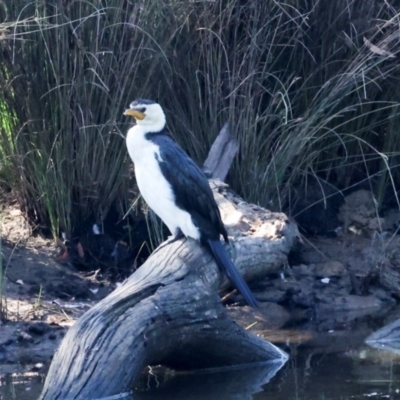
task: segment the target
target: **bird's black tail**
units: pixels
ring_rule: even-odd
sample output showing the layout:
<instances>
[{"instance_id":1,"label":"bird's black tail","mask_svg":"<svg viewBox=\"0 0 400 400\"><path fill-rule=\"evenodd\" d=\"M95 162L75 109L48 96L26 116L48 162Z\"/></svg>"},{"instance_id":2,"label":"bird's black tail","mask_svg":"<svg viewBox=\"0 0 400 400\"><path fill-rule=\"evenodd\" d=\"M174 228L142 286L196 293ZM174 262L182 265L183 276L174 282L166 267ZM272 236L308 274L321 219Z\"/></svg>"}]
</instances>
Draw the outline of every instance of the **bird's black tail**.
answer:
<instances>
[{"instance_id":1,"label":"bird's black tail","mask_svg":"<svg viewBox=\"0 0 400 400\"><path fill-rule=\"evenodd\" d=\"M254 308L258 308L258 304L253 294L234 264L230 258L222 243L218 240L207 240L207 244L219 267L223 269L226 273L229 279L232 284L241 294L249 305Z\"/></svg>"}]
</instances>

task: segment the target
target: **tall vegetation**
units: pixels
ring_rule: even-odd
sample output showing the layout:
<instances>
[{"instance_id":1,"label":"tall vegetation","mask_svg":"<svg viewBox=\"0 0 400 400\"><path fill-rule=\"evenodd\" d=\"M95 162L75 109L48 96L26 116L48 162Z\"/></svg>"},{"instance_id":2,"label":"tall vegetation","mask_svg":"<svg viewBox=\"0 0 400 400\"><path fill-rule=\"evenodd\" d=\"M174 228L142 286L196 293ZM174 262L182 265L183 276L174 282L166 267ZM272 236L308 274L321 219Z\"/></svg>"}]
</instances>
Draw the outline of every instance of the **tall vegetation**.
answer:
<instances>
[{"instance_id":1,"label":"tall vegetation","mask_svg":"<svg viewBox=\"0 0 400 400\"><path fill-rule=\"evenodd\" d=\"M91 215L104 216L113 204L128 209L130 177L123 139L118 135L129 127L121 113L133 98L141 96L158 100L166 109L169 126L175 137L198 162L202 161L220 128L227 120L240 145L240 151L230 175L230 184L248 200L279 210L289 202L292 184L306 183L309 175L341 188L376 176L378 192L383 193L388 183L394 187L399 178L398 165L400 141L396 138L400 117L398 83L400 68L397 58L400 23L400 1L389 2L357 0L267 0L263 1L241 0L191 1L163 0L94 0L84 1L6 0L0 5L1 31L1 57L0 70L2 125L1 137L2 175L19 194L23 205L39 223L50 225L55 235L60 228L69 232L75 223Z\"/></svg>"}]
</instances>

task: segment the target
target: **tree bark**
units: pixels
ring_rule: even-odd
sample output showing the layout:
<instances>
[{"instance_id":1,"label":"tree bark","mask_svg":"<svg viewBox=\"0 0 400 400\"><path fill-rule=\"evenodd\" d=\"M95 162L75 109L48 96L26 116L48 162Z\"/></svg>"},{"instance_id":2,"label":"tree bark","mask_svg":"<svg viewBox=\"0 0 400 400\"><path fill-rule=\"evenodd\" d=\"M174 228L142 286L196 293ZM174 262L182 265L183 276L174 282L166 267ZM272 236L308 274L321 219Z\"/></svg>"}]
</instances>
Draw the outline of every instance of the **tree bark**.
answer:
<instances>
[{"instance_id":1,"label":"tree bark","mask_svg":"<svg viewBox=\"0 0 400 400\"><path fill-rule=\"evenodd\" d=\"M196 242L187 238L174 243L159 247L151 256L125 283L83 315L68 332L53 359L40 400L81 400L94 399L129 391L140 373L146 365L162 364L172 368L187 369L228 366L272 360L286 360L286 354L272 344L240 327L229 318L217 294L217 290L228 287L229 283L219 270L209 253ZM230 251L233 260L246 279L255 279L277 270L285 261L292 245L297 239L297 228L282 213L272 213L260 207L246 203L228 189L227 185L220 182L211 183L232 243Z\"/></svg>"}]
</instances>

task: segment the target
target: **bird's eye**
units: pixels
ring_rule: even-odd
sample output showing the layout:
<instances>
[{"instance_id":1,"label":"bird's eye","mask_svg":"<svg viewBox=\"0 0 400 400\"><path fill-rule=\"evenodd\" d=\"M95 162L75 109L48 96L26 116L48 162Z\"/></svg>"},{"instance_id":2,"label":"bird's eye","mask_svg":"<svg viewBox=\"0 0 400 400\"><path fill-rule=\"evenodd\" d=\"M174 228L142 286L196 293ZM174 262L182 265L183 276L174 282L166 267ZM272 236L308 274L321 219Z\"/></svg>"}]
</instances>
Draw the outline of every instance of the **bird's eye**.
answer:
<instances>
[{"instance_id":1,"label":"bird's eye","mask_svg":"<svg viewBox=\"0 0 400 400\"><path fill-rule=\"evenodd\" d=\"M137 108L136 110L142 113L144 113L146 111L146 107L141 107L143 108Z\"/></svg>"}]
</instances>

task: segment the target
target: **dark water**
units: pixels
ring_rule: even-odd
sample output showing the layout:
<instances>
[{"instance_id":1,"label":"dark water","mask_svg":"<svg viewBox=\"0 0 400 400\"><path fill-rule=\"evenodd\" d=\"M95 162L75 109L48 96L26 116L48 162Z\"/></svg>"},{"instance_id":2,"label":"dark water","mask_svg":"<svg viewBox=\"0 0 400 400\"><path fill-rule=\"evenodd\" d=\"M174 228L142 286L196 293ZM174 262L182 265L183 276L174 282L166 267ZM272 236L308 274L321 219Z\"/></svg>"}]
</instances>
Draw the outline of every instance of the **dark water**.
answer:
<instances>
[{"instance_id":1,"label":"dark water","mask_svg":"<svg viewBox=\"0 0 400 400\"><path fill-rule=\"evenodd\" d=\"M265 364L242 369L195 373L177 373L159 368L154 368L142 377L133 396L121 397L127 399L197 400L201 399L214 400L244 399L265 400L312 400L367 399L400 399L400 355L395 352L371 348L362 342L371 331L364 326L350 330L335 330L320 332L290 331L270 333L270 340L279 341L278 345L290 354L290 359L279 369L279 364ZM34 400L38 398L43 384L43 376L37 373L23 374L4 374L0 364L0 400Z\"/></svg>"},{"instance_id":2,"label":"dark water","mask_svg":"<svg viewBox=\"0 0 400 400\"><path fill-rule=\"evenodd\" d=\"M263 371L261 367L250 369L246 372L246 381L237 376L237 372L230 374L208 374L192 376L179 376L165 383L156 390L151 390L138 394L134 399L193 400L205 399L218 400L240 399L269 400L301 400L378 399L400 399L400 356L363 347L359 347L344 353L315 353L310 349L301 349L267 382L261 385L256 384L263 378ZM151 385L155 385L154 378ZM269 368L266 365L264 371Z\"/></svg>"},{"instance_id":3,"label":"dark water","mask_svg":"<svg viewBox=\"0 0 400 400\"><path fill-rule=\"evenodd\" d=\"M19 372L7 373L9 372L1 373L9 369L9 366L5 366L0 365L0 400L35 400L39 397L44 381L44 377L38 373L28 372Z\"/></svg>"},{"instance_id":4,"label":"dark water","mask_svg":"<svg viewBox=\"0 0 400 400\"><path fill-rule=\"evenodd\" d=\"M387 353L383 353L366 348L353 349L347 353L325 354L315 354L306 351L299 352L298 356L288 361L287 365L277 374L270 384L264 387L264 391L253 396L253 399L295 400L300 399L314 400L343 399L400 399L400 358Z\"/></svg>"}]
</instances>

